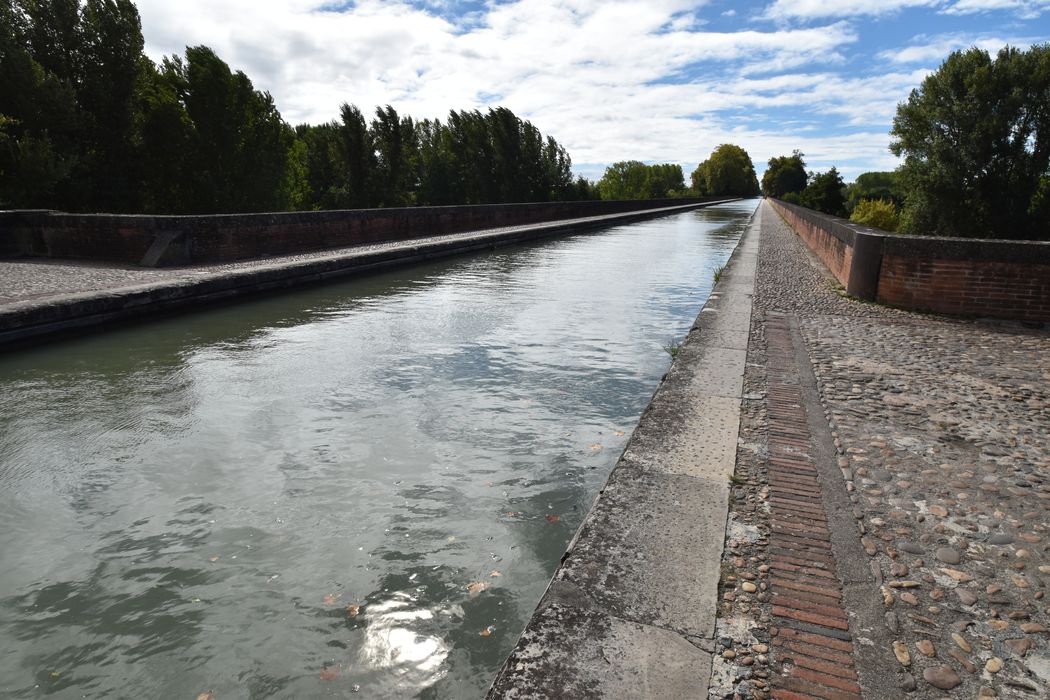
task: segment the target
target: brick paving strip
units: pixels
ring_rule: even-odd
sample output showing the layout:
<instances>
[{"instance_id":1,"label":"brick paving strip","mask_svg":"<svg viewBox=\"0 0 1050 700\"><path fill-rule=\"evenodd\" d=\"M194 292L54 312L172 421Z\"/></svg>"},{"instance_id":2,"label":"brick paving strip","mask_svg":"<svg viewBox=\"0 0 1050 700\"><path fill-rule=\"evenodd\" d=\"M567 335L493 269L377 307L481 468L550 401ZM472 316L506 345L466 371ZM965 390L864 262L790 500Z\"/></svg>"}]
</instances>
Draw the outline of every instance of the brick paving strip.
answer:
<instances>
[{"instance_id":1,"label":"brick paving strip","mask_svg":"<svg viewBox=\"0 0 1050 700\"><path fill-rule=\"evenodd\" d=\"M769 440L768 474L771 527L768 550L770 563L769 588L772 594L772 614L779 633L773 638L774 652L783 670L772 682L772 697L787 700L802 700L812 698L844 699L861 697L853 661L854 647L843 602L824 505L819 474L810 451L810 437L789 317L772 315L766 322L768 385L767 410Z\"/></svg>"},{"instance_id":2,"label":"brick paving strip","mask_svg":"<svg viewBox=\"0 0 1050 700\"><path fill-rule=\"evenodd\" d=\"M1050 697L1050 482L1050 330L985 319L967 320L912 313L846 299L825 269L767 204L759 209L761 238L736 461L723 562L710 698L798 700L802 698L1031 699Z\"/></svg>"}]
</instances>

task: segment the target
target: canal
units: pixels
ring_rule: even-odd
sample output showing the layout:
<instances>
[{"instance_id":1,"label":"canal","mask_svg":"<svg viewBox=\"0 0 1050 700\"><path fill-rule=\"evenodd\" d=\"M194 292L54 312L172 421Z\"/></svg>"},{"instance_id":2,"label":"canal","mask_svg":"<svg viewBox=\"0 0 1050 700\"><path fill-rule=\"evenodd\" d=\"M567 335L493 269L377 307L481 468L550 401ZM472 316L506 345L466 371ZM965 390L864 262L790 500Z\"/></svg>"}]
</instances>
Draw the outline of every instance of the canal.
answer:
<instances>
[{"instance_id":1,"label":"canal","mask_svg":"<svg viewBox=\"0 0 1050 700\"><path fill-rule=\"evenodd\" d=\"M215 698L480 698L512 646L671 360L664 347L684 337L755 208L755 199L554 240L406 268L105 332L0 357L0 698L193 698L211 689Z\"/></svg>"}]
</instances>

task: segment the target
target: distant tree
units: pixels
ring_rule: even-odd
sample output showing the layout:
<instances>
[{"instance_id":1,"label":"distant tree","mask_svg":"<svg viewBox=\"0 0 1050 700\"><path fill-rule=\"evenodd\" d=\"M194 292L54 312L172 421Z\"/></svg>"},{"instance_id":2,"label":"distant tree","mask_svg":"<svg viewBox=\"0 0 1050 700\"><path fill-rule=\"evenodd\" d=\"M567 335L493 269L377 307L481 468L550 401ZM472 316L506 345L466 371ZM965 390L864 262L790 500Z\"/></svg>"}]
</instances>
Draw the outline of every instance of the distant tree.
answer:
<instances>
[{"instance_id":1,"label":"distant tree","mask_svg":"<svg viewBox=\"0 0 1050 700\"><path fill-rule=\"evenodd\" d=\"M341 121L338 127L339 138L337 156L344 171L342 180L345 184L346 196L346 206L354 208L365 208L374 206L375 199L374 192L377 161L375 144L364 115L355 105L344 103L340 110Z\"/></svg>"},{"instance_id":2,"label":"distant tree","mask_svg":"<svg viewBox=\"0 0 1050 700\"><path fill-rule=\"evenodd\" d=\"M895 204L898 209L903 205L903 194L900 188L898 173L891 171L873 171L863 173L857 177L855 181L847 186L847 209L851 212L860 200L885 200Z\"/></svg>"},{"instance_id":3,"label":"distant tree","mask_svg":"<svg viewBox=\"0 0 1050 700\"><path fill-rule=\"evenodd\" d=\"M597 184L602 199L609 200L651 199L677 196L685 189L683 172L679 164L663 164L647 165L639 161L620 161L609 166Z\"/></svg>"},{"instance_id":4,"label":"distant tree","mask_svg":"<svg viewBox=\"0 0 1050 700\"><path fill-rule=\"evenodd\" d=\"M906 197L900 228L913 234L970 237L1050 239L1050 209L1042 193L1050 164L1050 43L1023 51L1007 46L993 60L986 51L975 48L953 54L899 105L892 130L891 151L905 160L899 170Z\"/></svg>"},{"instance_id":5,"label":"distant tree","mask_svg":"<svg viewBox=\"0 0 1050 700\"><path fill-rule=\"evenodd\" d=\"M415 160L418 152L414 122L410 117L400 118L391 105L377 108L371 127L371 133L376 155L374 182L373 204L377 206L406 206L414 203L416 180Z\"/></svg>"},{"instance_id":6,"label":"distant tree","mask_svg":"<svg viewBox=\"0 0 1050 700\"><path fill-rule=\"evenodd\" d=\"M722 144L715 149L707 160L703 161L691 175L692 187L699 195L752 197L759 194L759 185L752 161L746 150L738 146L730 144Z\"/></svg>"},{"instance_id":7,"label":"distant tree","mask_svg":"<svg viewBox=\"0 0 1050 700\"><path fill-rule=\"evenodd\" d=\"M891 232L896 231L899 225L899 218L897 208L893 202L883 199L862 199L854 207L850 217L851 221Z\"/></svg>"},{"instance_id":8,"label":"distant tree","mask_svg":"<svg viewBox=\"0 0 1050 700\"><path fill-rule=\"evenodd\" d=\"M845 185L836 168L832 167L829 171L812 175L808 184L799 196L803 206L831 215L843 217L847 216L846 208Z\"/></svg>"},{"instance_id":9,"label":"distant tree","mask_svg":"<svg viewBox=\"0 0 1050 700\"><path fill-rule=\"evenodd\" d=\"M286 206L282 200L289 149L294 141L293 132L281 118L269 94L255 90L249 78L241 71L233 72L208 46L187 47L185 60L173 56L162 63L161 76L173 92L185 113L179 117L186 120L184 132L188 183L186 200L180 203L178 210L199 213L278 211ZM167 167L161 163L154 163L150 167Z\"/></svg>"},{"instance_id":10,"label":"distant tree","mask_svg":"<svg viewBox=\"0 0 1050 700\"><path fill-rule=\"evenodd\" d=\"M76 103L71 81L62 79L45 69L33 54L31 37L35 29L34 20L18 2L0 2L0 207L33 207L54 206L58 199L58 190L67 179L77 161Z\"/></svg>"},{"instance_id":11,"label":"distant tree","mask_svg":"<svg viewBox=\"0 0 1050 700\"><path fill-rule=\"evenodd\" d=\"M142 167L137 148L137 130L140 114L137 96L144 70L150 63L143 56L144 43L138 11L131 0L86 0L81 17L82 49L80 59L83 63L77 88L84 152L74 176L83 193L78 204L110 211L137 211Z\"/></svg>"},{"instance_id":12,"label":"distant tree","mask_svg":"<svg viewBox=\"0 0 1050 700\"><path fill-rule=\"evenodd\" d=\"M457 193L453 176L449 133L440 120L428 120L416 121L416 138L419 148L417 162L418 181L416 202L420 204L435 205L451 204L456 201Z\"/></svg>"},{"instance_id":13,"label":"distant tree","mask_svg":"<svg viewBox=\"0 0 1050 700\"><path fill-rule=\"evenodd\" d=\"M135 94L143 58L139 16L131 0L6 0L0 4L0 113L3 123L0 151L0 200L11 206L47 206L74 209L87 207L126 212L136 207L138 179L135 126L137 119Z\"/></svg>"},{"instance_id":14,"label":"distant tree","mask_svg":"<svg viewBox=\"0 0 1050 700\"><path fill-rule=\"evenodd\" d=\"M782 198L789 193L799 193L807 186L808 178L802 152L796 150L789 156L774 157L769 159L767 169L762 178L762 191L766 196Z\"/></svg>"},{"instance_id":15,"label":"distant tree","mask_svg":"<svg viewBox=\"0 0 1050 700\"><path fill-rule=\"evenodd\" d=\"M608 166L597 185L602 198L606 200L621 200L638 198L638 194L644 191L647 175L647 166L639 161L620 161Z\"/></svg>"},{"instance_id":16,"label":"distant tree","mask_svg":"<svg viewBox=\"0 0 1050 700\"><path fill-rule=\"evenodd\" d=\"M596 183L589 180L582 175L578 177L573 185L571 195L568 199L581 201L602 199Z\"/></svg>"},{"instance_id":17,"label":"distant tree","mask_svg":"<svg viewBox=\"0 0 1050 700\"><path fill-rule=\"evenodd\" d=\"M506 108L451 112L446 122L401 117L392 106L379 107L370 121L355 105L343 104L338 120L291 129L282 119L269 93L258 91L245 73L233 70L210 48L198 45L155 64L145 57L139 17L132 0L0 0L0 208L48 207L84 211L191 213L563 200L595 196L596 188L585 180L573 180L571 157L560 143ZM661 196L682 186L679 166L650 166L643 183L647 196Z\"/></svg>"}]
</instances>

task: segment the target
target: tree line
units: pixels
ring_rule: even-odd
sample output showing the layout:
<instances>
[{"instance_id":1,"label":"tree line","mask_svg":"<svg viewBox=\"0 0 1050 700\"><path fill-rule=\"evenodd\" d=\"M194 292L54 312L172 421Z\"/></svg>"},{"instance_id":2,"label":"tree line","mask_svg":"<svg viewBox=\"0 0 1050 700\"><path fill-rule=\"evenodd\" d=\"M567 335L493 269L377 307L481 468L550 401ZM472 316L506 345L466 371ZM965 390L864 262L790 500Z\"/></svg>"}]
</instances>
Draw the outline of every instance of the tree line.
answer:
<instances>
[{"instance_id":1,"label":"tree line","mask_svg":"<svg viewBox=\"0 0 1050 700\"><path fill-rule=\"evenodd\" d=\"M722 144L715 149L709 158L699 164L691 174L689 188L685 183L683 170L679 164L644 164L638 161L622 161L609 166L597 184L597 189L603 199L640 199L708 196L750 197L759 195L759 184L751 158L742 147L731 144Z\"/></svg>"},{"instance_id":2,"label":"tree line","mask_svg":"<svg viewBox=\"0 0 1050 700\"><path fill-rule=\"evenodd\" d=\"M139 13L131 0L0 0L0 208L46 208L124 213L212 213L559 200L597 197L593 184L572 175L570 156L558 142L506 108L450 112L446 121L404 117L389 106L377 108L371 119L352 104L343 104L338 119L319 125L291 126L284 121L271 96L205 46L188 47L184 56L165 57L158 66L144 55Z\"/></svg>"},{"instance_id":3,"label":"tree line","mask_svg":"<svg viewBox=\"0 0 1050 700\"><path fill-rule=\"evenodd\" d=\"M1050 44L1042 44L1025 51L1007 46L994 57L978 48L955 52L898 106L891 133L890 151L904 160L895 172L865 172L847 187L834 167L825 173L806 173L802 152L770 159L761 184L765 194L867 224L911 234L974 238L1050 240Z\"/></svg>"}]
</instances>

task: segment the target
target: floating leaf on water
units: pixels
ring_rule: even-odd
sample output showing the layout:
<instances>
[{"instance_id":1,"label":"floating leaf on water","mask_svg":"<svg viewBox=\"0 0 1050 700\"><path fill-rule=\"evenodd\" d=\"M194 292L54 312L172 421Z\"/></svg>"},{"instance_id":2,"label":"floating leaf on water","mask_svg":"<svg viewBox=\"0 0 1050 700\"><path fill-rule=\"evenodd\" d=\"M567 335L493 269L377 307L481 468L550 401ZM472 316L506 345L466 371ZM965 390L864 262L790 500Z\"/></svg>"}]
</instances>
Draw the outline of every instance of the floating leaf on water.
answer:
<instances>
[{"instance_id":1,"label":"floating leaf on water","mask_svg":"<svg viewBox=\"0 0 1050 700\"><path fill-rule=\"evenodd\" d=\"M346 607L346 613L351 617L355 617L359 615L360 610L360 606L356 604L351 604Z\"/></svg>"},{"instance_id":2,"label":"floating leaf on water","mask_svg":"<svg viewBox=\"0 0 1050 700\"><path fill-rule=\"evenodd\" d=\"M472 582L465 587L472 594L477 594L484 591L490 587L490 584L486 582Z\"/></svg>"},{"instance_id":3,"label":"floating leaf on water","mask_svg":"<svg viewBox=\"0 0 1050 700\"><path fill-rule=\"evenodd\" d=\"M54 671L50 671L48 675L50 679L57 679L61 676L61 672Z\"/></svg>"},{"instance_id":4,"label":"floating leaf on water","mask_svg":"<svg viewBox=\"0 0 1050 700\"><path fill-rule=\"evenodd\" d=\"M496 627L492 625L483 630L478 634L483 637L489 637L496 629Z\"/></svg>"},{"instance_id":5,"label":"floating leaf on water","mask_svg":"<svg viewBox=\"0 0 1050 700\"><path fill-rule=\"evenodd\" d=\"M209 562L215 562L219 560L220 559L219 555L212 555L207 558Z\"/></svg>"},{"instance_id":6,"label":"floating leaf on water","mask_svg":"<svg viewBox=\"0 0 1050 700\"><path fill-rule=\"evenodd\" d=\"M323 598L323 603L326 605L336 605L340 596L332 594L326 594Z\"/></svg>"},{"instance_id":7,"label":"floating leaf on water","mask_svg":"<svg viewBox=\"0 0 1050 700\"><path fill-rule=\"evenodd\" d=\"M550 523L555 523L559 522L561 516L552 514L548 514L545 519Z\"/></svg>"},{"instance_id":8,"label":"floating leaf on water","mask_svg":"<svg viewBox=\"0 0 1050 700\"><path fill-rule=\"evenodd\" d=\"M614 431L614 435L619 437L620 436L624 436L626 432L618 430L616 431Z\"/></svg>"},{"instance_id":9,"label":"floating leaf on water","mask_svg":"<svg viewBox=\"0 0 1050 700\"><path fill-rule=\"evenodd\" d=\"M490 574L490 578L491 576L493 578L502 576L501 572L497 570L493 570Z\"/></svg>"},{"instance_id":10,"label":"floating leaf on water","mask_svg":"<svg viewBox=\"0 0 1050 700\"><path fill-rule=\"evenodd\" d=\"M596 451L603 449L602 445L598 443L594 443L589 446L591 450Z\"/></svg>"},{"instance_id":11,"label":"floating leaf on water","mask_svg":"<svg viewBox=\"0 0 1050 700\"><path fill-rule=\"evenodd\" d=\"M338 667L334 666L324 666L321 670L319 676L321 680L328 681L335 680L338 676Z\"/></svg>"},{"instance_id":12,"label":"floating leaf on water","mask_svg":"<svg viewBox=\"0 0 1050 700\"><path fill-rule=\"evenodd\" d=\"M216 697L213 692L209 690L201 693L197 696L196 700L216 700Z\"/></svg>"}]
</instances>

